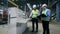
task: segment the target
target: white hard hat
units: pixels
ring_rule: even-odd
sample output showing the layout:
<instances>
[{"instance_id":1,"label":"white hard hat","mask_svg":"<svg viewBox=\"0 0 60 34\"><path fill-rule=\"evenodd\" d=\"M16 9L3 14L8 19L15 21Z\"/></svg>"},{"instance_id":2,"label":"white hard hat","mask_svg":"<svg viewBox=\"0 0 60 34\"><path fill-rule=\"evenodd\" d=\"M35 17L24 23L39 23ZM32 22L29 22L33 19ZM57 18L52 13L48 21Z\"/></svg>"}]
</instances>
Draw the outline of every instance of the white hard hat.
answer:
<instances>
[{"instance_id":1,"label":"white hard hat","mask_svg":"<svg viewBox=\"0 0 60 34\"><path fill-rule=\"evenodd\" d=\"M36 5L33 5L33 8L36 8Z\"/></svg>"},{"instance_id":2,"label":"white hard hat","mask_svg":"<svg viewBox=\"0 0 60 34\"><path fill-rule=\"evenodd\" d=\"M43 4L42 7L46 6L47 8L47 4Z\"/></svg>"}]
</instances>

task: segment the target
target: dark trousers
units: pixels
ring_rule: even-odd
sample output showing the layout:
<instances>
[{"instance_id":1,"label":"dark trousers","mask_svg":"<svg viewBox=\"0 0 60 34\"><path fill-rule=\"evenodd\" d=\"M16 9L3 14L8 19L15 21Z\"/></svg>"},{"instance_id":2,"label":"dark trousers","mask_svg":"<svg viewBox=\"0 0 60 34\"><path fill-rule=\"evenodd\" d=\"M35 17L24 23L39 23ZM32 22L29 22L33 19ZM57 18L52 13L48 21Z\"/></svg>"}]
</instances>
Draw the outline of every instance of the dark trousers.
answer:
<instances>
[{"instance_id":1,"label":"dark trousers","mask_svg":"<svg viewBox=\"0 0 60 34\"><path fill-rule=\"evenodd\" d=\"M36 24L36 31L38 31L38 19L32 18L32 28L34 32L35 25L33 24Z\"/></svg>"},{"instance_id":2,"label":"dark trousers","mask_svg":"<svg viewBox=\"0 0 60 34\"><path fill-rule=\"evenodd\" d=\"M41 20L41 16L39 14L38 19Z\"/></svg>"},{"instance_id":3,"label":"dark trousers","mask_svg":"<svg viewBox=\"0 0 60 34\"><path fill-rule=\"evenodd\" d=\"M49 21L42 21L43 30L43 34L50 34L49 29Z\"/></svg>"}]
</instances>

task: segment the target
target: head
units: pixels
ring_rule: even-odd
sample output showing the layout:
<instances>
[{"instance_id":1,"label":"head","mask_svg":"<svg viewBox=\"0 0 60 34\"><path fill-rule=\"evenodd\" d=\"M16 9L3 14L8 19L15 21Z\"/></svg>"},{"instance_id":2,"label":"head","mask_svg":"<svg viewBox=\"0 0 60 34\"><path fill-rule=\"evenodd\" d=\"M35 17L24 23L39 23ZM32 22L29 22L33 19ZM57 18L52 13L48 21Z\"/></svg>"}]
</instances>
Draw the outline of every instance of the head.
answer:
<instances>
[{"instance_id":1,"label":"head","mask_svg":"<svg viewBox=\"0 0 60 34\"><path fill-rule=\"evenodd\" d=\"M36 5L33 5L33 9L36 10Z\"/></svg>"},{"instance_id":2,"label":"head","mask_svg":"<svg viewBox=\"0 0 60 34\"><path fill-rule=\"evenodd\" d=\"M42 7L44 9L46 9L47 8L47 4L43 4Z\"/></svg>"}]
</instances>

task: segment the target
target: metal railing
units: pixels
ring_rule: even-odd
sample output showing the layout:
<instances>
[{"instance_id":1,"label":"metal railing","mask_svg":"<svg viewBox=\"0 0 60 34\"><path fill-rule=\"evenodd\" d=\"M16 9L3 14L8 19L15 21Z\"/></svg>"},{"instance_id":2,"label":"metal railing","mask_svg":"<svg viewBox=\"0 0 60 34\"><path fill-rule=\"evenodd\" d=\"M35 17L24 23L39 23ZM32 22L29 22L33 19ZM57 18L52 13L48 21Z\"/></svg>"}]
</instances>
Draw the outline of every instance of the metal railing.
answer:
<instances>
[{"instance_id":1,"label":"metal railing","mask_svg":"<svg viewBox=\"0 0 60 34\"><path fill-rule=\"evenodd\" d=\"M7 1L9 2L18 8L18 5L12 1L10 0Z\"/></svg>"}]
</instances>

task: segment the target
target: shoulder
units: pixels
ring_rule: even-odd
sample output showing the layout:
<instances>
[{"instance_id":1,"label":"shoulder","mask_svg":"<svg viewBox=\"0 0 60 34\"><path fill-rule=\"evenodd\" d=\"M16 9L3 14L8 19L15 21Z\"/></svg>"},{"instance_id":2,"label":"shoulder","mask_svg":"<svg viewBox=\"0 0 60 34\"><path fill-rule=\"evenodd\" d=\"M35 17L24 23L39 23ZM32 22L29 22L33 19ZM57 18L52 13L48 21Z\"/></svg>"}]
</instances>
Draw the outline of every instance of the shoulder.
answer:
<instances>
[{"instance_id":1,"label":"shoulder","mask_svg":"<svg viewBox=\"0 0 60 34\"><path fill-rule=\"evenodd\" d=\"M35 10L32 10L32 14L34 11Z\"/></svg>"},{"instance_id":2,"label":"shoulder","mask_svg":"<svg viewBox=\"0 0 60 34\"><path fill-rule=\"evenodd\" d=\"M48 8L47 13L51 13L51 10L49 9Z\"/></svg>"},{"instance_id":3,"label":"shoulder","mask_svg":"<svg viewBox=\"0 0 60 34\"><path fill-rule=\"evenodd\" d=\"M33 9L32 11L34 11Z\"/></svg>"},{"instance_id":4,"label":"shoulder","mask_svg":"<svg viewBox=\"0 0 60 34\"><path fill-rule=\"evenodd\" d=\"M51 12L51 10L49 9L47 9L47 12Z\"/></svg>"},{"instance_id":5,"label":"shoulder","mask_svg":"<svg viewBox=\"0 0 60 34\"><path fill-rule=\"evenodd\" d=\"M34 10L31 11L34 12Z\"/></svg>"},{"instance_id":6,"label":"shoulder","mask_svg":"<svg viewBox=\"0 0 60 34\"><path fill-rule=\"evenodd\" d=\"M36 9L37 12L40 12L38 11L40 10Z\"/></svg>"},{"instance_id":7,"label":"shoulder","mask_svg":"<svg viewBox=\"0 0 60 34\"><path fill-rule=\"evenodd\" d=\"M48 9L46 10L50 11L52 10Z\"/></svg>"}]
</instances>

